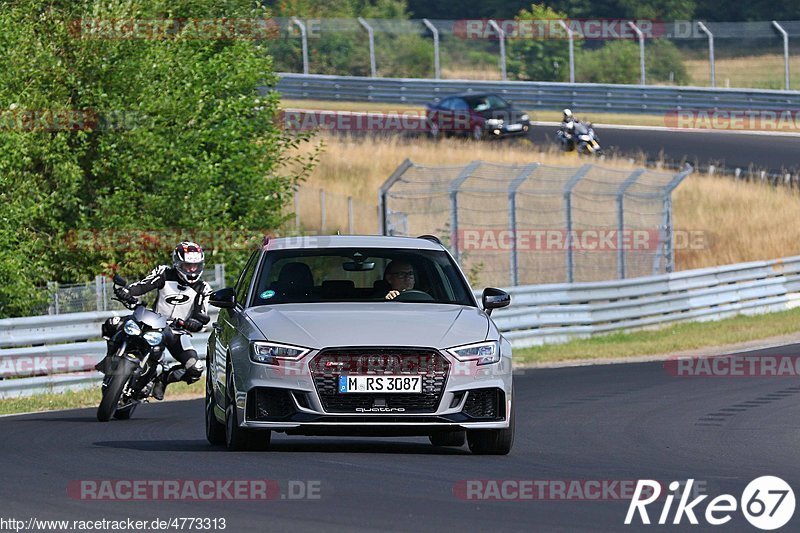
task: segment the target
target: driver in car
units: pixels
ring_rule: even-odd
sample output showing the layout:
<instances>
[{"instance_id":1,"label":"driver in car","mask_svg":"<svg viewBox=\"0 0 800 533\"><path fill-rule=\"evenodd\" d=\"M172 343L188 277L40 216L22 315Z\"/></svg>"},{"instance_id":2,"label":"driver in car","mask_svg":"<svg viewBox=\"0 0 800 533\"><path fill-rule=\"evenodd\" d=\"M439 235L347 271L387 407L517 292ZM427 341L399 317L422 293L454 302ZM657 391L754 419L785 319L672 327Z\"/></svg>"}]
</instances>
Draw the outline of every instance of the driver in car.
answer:
<instances>
[{"instance_id":1,"label":"driver in car","mask_svg":"<svg viewBox=\"0 0 800 533\"><path fill-rule=\"evenodd\" d=\"M415 275L413 267L409 263L402 261L396 260L389 263L384 274L384 280L389 284L390 288L389 292L385 295L385 299L390 300L394 299L402 292L408 290L413 289L415 284Z\"/></svg>"}]
</instances>

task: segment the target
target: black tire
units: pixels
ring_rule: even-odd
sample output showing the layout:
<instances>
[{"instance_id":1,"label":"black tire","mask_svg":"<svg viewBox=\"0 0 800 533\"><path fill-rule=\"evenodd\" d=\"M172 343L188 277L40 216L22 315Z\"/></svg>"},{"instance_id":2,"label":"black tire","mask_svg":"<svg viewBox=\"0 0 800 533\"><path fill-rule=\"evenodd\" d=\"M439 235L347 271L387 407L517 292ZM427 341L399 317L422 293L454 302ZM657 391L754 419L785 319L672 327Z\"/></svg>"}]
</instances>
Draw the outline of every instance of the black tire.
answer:
<instances>
[{"instance_id":1,"label":"black tire","mask_svg":"<svg viewBox=\"0 0 800 533\"><path fill-rule=\"evenodd\" d=\"M124 387L130 378L131 373L136 366L133 362L123 359L118 361L112 370L112 377L109 383L103 392L102 398L97 410L97 421L108 422L116 410Z\"/></svg>"},{"instance_id":2,"label":"black tire","mask_svg":"<svg viewBox=\"0 0 800 533\"><path fill-rule=\"evenodd\" d=\"M467 440L470 451L474 454L483 455L507 455L513 447L515 418L515 411L512 407L509 427L505 429L495 430L472 430L467 432Z\"/></svg>"},{"instance_id":3,"label":"black tire","mask_svg":"<svg viewBox=\"0 0 800 533\"><path fill-rule=\"evenodd\" d=\"M135 410L138 405L138 402L129 405L125 407L120 409L116 409L113 415L114 418L120 420L126 420L130 419Z\"/></svg>"},{"instance_id":4,"label":"black tire","mask_svg":"<svg viewBox=\"0 0 800 533\"><path fill-rule=\"evenodd\" d=\"M205 406L205 420L206 436L209 443L213 445L222 445L226 444L226 429L225 424L219 422L216 417L214 410L215 400L213 394L213 389L210 385L210 371L207 370L206 381Z\"/></svg>"},{"instance_id":5,"label":"black tire","mask_svg":"<svg viewBox=\"0 0 800 533\"><path fill-rule=\"evenodd\" d=\"M227 368L228 384L226 391L225 432L225 443L227 448L232 451L264 451L269 448L271 441L271 432L268 430L249 430L239 427L238 412L235 401L235 391L230 367Z\"/></svg>"},{"instance_id":6,"label":"black tire","mask_svg":"<svg viewBox=\"0 0 800 533\"><path fill-rule=\"evenodd\" d=\"M466 431L460 430L462 431L441 432L435 433L429 436L429 440L433 446L450 447L460 447L464 445L466 441Z\"/></svg>"}]
</instances>

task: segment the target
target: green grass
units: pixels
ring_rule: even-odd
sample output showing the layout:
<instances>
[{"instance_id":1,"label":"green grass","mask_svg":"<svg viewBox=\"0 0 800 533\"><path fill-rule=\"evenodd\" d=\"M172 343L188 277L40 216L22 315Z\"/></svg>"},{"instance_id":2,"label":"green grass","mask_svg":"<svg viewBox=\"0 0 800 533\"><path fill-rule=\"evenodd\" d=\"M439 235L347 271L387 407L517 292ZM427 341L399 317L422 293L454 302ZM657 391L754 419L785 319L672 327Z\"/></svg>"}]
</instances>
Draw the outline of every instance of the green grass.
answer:
<instances>
[{"instance_id":1,"label":"green grass","mask_svg":"<svg viewBox=\"0 0 800 533\"><path fill-rule=\"evenodd\" d=\"M670 353L757 340L770 337L794 333L800 331L800 308L787 311L751 316L740 315L735 317L714 322L697 322L676 324L662 329L612 334L558 344L514 350L514 360L516 364L525 363L539 363L589 359L617 358Z\"/></svg>"},{"instance_id":2,"label":"green grass","mask_svg":"<svg viewBox=\"0 0 800 533\"><path fill-rule=\"evenodd\" d=\"M101 398L99 386L93 388L61 393L48 393L25 397L0 399L0 415L20 413L91 407L97 407ZM203 394L204 380L199 381L188 386L182 383L170 385L166 394L166 400L175 399L187 399L193 397L199 397Z\"/></svg>"}]
</instances>

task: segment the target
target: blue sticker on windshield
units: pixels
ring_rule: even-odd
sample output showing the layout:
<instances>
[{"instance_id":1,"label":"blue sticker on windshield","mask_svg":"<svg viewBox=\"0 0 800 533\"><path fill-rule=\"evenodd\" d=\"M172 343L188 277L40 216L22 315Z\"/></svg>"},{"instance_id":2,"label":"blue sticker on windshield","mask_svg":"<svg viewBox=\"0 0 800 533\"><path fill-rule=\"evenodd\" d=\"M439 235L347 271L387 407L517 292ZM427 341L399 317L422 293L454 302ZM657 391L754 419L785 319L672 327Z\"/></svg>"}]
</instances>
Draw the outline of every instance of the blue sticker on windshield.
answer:
<instances>
[{"instance_id":1,"label":"blue sticker on windshield","mask_svg":"<svg viewBox=\"0 0 800 533\"><path fill-rule=\"evenodd\" d=\"M273 290L268 290L261 293L260 296L263 299L267 299L271 298L275 295L275 291Z\"/></svg>"}]
</instances>

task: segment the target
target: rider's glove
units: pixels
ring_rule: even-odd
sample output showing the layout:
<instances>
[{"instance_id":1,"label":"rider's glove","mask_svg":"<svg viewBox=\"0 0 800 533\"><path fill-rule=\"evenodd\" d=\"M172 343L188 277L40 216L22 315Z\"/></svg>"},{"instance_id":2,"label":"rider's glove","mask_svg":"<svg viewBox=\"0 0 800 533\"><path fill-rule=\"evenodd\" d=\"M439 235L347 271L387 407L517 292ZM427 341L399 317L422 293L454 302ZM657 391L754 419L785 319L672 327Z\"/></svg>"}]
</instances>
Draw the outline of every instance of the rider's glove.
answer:
<instances>
[{"instance_id":1,"label":"rider's glove","mask_svg":"<svg viewBox=\"0 0 800 533\"><path fill-rule=\"evenodd\" d=\"M136 298L130 294L127 288L123 287L116 287L114 290L115 295L121 300L130 304L136 303Z\"/></svg>"},{"instance_id":2,"label":"rider's glove","mask_svg":"<svg viewBox=\"0 0 800 533\"><path fill-rule=\"evenodd\" d=\"M202 329L203 325L200 321L194 318L188 318L184 323L185 329L191 332L197 332Z\"/></svg>"},{"instance_id":3,"label":"rider's glove","mask_svg":"<svg viewBox=\"0 0 800 533\"><path fill-rule=\"evenodd\" d=\"M173 327L180 329L184 329L186 327L185 323L182 319L178 318L175 318L173 322Z\"/></svg>"}]
</instances>

